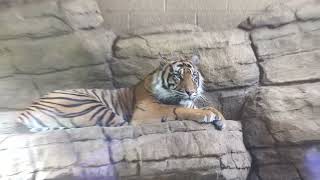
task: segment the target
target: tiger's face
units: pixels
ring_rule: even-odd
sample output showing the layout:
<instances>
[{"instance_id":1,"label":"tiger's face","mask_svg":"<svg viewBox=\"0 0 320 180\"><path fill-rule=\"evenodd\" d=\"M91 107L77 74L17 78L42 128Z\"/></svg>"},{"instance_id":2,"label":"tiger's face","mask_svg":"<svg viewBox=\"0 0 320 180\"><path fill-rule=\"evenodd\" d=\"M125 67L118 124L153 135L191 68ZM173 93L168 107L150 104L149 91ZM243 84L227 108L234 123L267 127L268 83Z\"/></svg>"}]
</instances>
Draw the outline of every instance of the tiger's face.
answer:
<instances>
[{"instance_id":1,"label":"tiger's face","mask_svg":"<svg viewBox=\"0 0 320 180\"><path fill-rule=\"evenodd\" d=\"M195 55L188 59L182 59L180 58L176 60L172 61L166 59L162 60L156 80L156 85L154 89L156 96L162 103L171 104L181 104L185 105L191 103L201 96L201 94L203 91L203 78L196 65L199 63L199 57Z\"/></svg>"}]
</instances>

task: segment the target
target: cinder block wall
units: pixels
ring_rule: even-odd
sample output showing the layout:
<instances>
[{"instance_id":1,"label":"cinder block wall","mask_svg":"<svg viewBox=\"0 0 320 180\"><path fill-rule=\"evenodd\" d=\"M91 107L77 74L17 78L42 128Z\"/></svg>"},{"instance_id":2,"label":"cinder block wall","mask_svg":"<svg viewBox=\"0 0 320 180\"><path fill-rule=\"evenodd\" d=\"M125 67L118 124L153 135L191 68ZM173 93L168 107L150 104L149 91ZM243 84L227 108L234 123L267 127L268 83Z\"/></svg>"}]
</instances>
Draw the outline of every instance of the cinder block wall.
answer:
<instances>
[{"instance_id":1,"label":"cinder block wall","mask_svg":"<svg viewBox=\"0 0 320 180\"><path fill-rule=\"evenodd\" d=\"M97 0L105 20L104 25L107 28L111 29L118 34L129 33L142 28L167 24L181 23L185 23L198 25L205 30L223 30L235 27L243 20L250 15L257 14L261 12L267 6L273 3L285 0Z\"/></svg>"}]
</instances>

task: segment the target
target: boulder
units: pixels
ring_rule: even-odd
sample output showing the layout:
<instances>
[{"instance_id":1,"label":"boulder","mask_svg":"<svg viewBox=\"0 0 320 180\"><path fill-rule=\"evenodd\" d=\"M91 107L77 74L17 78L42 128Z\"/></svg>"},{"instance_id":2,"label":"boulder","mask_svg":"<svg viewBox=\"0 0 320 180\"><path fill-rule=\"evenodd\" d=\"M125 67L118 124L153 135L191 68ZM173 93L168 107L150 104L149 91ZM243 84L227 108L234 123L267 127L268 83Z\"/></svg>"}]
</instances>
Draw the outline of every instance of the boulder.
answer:
<instances>
[{"instance_id":1,"label":"boulder","mask_svg":"<svg viewBox=\"0 0 320 180\"><path fill-rule=\"evenodd\" d=\"M250 168L251 160L250 156L242 142L241 123L234 121L227 121L227 128L223 131L218 131L211 125L200 124L190 121L173 121L164 123L148 124L137 126L130 126L103 128L99 127L93 127L63 130L32 134L1 135L0 156L2 161L7 166L0 166L0 177L6 179L15 179L23 177L33 179L139 179L151 179L161 177L167 179L200 179L204 178L217 179L245 179ZM228 143L224 141L228 138Z\"/></svg>"},{"instance_id":2,"label":"boulder","mask_svg":"<svg viewBox=\"0 0 320 180\"><path fill-rule=\"evenodd\" d=\"M247 147L251 149L251 153L253 157L254 172L258 174L263 179L269 179L271 172L276 172L280 177L292 179L318 179L320 176L318 169L320 168L319 163L313 163L319 161L319 143L320 138L319 129L320 97L320 83L307 83L305 84L275 87L261 87L249 100L246 104L243 117L244 135L244 140ZM272 178L277 180L277 177Z\"/></svg>"},{"instance_id":3,"label":"boulder","mask_svg":"<svg viewBox=\"0 0 320 180\"><path fill-rule=\"evenodd\" d=\"M94 29L98 27L102 24L104 20L101 14L101 12L96 1L94 0L67 0L65 1L61 1L61 8L67 21L73 29L82 29L87 30Z\"/></svg>"},{"instance_id":4,"label":"boulder","mask_svg":"<svg viewBox=\"0 0 320 180\"><path fill-rule=\"evenodd\" d=\"M296 85L281 87L262 87L251 100L252 101L247 104L244 116L250 118L256 118L264 121L274 139L280 144L298 144L310 141L320 140L318 117L320 112L320 91L319 93L320 83L310 83L308 84Z\"/></svg>"},{"instance_id":5,"label":"boulder","mask_svg":"<svg viewBox=\"0 0 320 180\"><path fill-rule=\"evenodd\" d=\"M62 13L59 7L57 2L53 1L48 2L42 2L35 6L31 4L23 6L16 6L12 8L6 9L1 11L0 20L1 25L0 32L0 40L19 38L23 37L36 38L46 37L67 34L72 32L72 28L62 18Z\"/></svg>"},{"instance_id":6,"label":"boulder","mask_svg":"<svg viewBox=\"0 0 320 180\"><path fill-rule=\"evenodd\" d=\"M174 52L186 55L189 55L196 51L198 52L202 60L200 64L200 68L205 78L206 84L208 90L219 89L223 89L235 87L246 87L257 83L259 74L254 54L250 46L248 34L240 30L232 30L223 32L195 32L173 33L164 33L144 35L120 39L116 42L114 47L115 51L115 57L111 67L115 75L115 82L118 87L126 86L135 84L159 65L159 61L158 54L159 52L165 55L169 55Z\"/></svg>"},{"instance_id":7,"label":"boulder","mask_svg":"<svg viewBox=\"0 0 320 180\"><path fill-rule=\"evenodd\" d=\"M104 64L107 53L111 55L111 45L109 45L109 49L105 49L108 45L102 45L104 44L112 44L115 35L106 32L102 30L98 30L94 32L79 32L76 34L33 40L18 40L0 41L0 49L3 50L2 56L4 62L10 63L7 66L15 69L15 73L24 74L39 74L48 73L61 70L66 70L71 68L82 67L90 65ZM98 38L101 42L95 42Z\"/></svg>"}]
</instances>

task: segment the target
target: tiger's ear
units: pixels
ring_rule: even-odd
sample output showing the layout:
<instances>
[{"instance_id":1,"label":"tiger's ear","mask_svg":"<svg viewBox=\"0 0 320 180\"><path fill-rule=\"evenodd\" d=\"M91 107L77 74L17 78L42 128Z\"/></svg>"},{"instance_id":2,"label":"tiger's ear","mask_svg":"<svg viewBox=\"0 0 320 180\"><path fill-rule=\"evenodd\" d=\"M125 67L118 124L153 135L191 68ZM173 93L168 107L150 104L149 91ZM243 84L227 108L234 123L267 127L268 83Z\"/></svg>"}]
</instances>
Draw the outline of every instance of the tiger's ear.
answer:
<instances>
[{"instance_id":1,"label":"tiger's ear","mask_svg":"<svg viewBox=\"0 0 320 180\"><path fill-rule=\"evenodd\" d=\"M195 65L201 64L200 63L200 59L199 55L194 54L191 59L192 64Z\"/></svg>"},{"instance_id":2,"label":"tiger's ear","mask_svg":"<svg viewBox=\"0 0 320 180\"><path fill-rule=\"evenodd\" d=\"M168 58L162 55L161 54L159 51L160 62L160 66L161 68L168 64L169 62Z\"/></svg>"}]
</instances>

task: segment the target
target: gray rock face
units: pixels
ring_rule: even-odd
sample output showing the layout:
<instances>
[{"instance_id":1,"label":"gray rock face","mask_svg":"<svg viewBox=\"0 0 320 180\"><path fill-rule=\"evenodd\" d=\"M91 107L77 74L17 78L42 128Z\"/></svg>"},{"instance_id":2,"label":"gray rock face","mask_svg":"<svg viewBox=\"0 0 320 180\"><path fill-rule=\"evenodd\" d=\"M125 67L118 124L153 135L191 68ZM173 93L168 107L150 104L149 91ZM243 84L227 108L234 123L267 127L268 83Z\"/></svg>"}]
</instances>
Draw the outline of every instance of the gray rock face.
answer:
<instances>
[{"instance_id":1,"label":"gray rock face","mask_svg":"<svg viewBox=\"0 0 320 180\"><path fill-rule=\"evenodd\" d=\"M294 85L281 87L264 87L259 89L255 96L247 103L245 115L248 119L244 120L244 135L245 143L248 148L252 149L251 153L253 157L254 166L256 171L262 179L270 179L270 174L274 174L273 180L278 178L274 173L284 178L295 179L316 179L320 177L319 170L320 166L311 162L319 158L319 147L318 142L320 138L319 129L319 120L320 106L319 102L320 98L319 83L311 83L309 84Z\"/></svg>"},{"instance_id":2,"label":"gray rock face","mask_svg":"<svg viewBox=\"0 0 320 180\"><path fill-rule=\"evenodd\" d=\"M258 69L255 63L256 60L252 50L249 45L249 41L248 34L239 30L231 30L233 31L219 32L216 33L210 32L172 33L168 34L165 33L161 34L143 35L136 37L121 39L115 43L115 59L111 68L116 75L115 80L118 86L132 85L141 79L153 69L157 67L159 63L158 57L158 53L167 54L174 52L179 52L183 54L190 54L197 49L202 59L200 67L206 80L208 90L217 89L222 89L234 87L249 86L258 82Z\"/></svg>"},{"instance_id":3,"label":"gray rock face","mask_svg":"<svg viewBox=\"0 0 320 180\"><path fill-rule=\"evenodd\" d=\"M39 38L44 37L66 34L72 32L72 28L61 18L62 13L58 6L57 2L52 1L50 2L46 2L40 3L36 6L32 5L28 5L21 7L16 7L5 10L0 13L0 21L1 25L0 32L0 40L7 39L13 39L19 37Z\"/></svg>"},{"instance_id":4,"label":"gray rock face","mask_svg":"<svg viewBox=\"0 0 320 180\"><path fill-rule=\"evenodd\" d=\"M103 22L104 21L97 3L95 0L67 0L65 1L61 1L61 6L64 12L64 14L67 20L74 29L93 29L100 26Z\"/></svg>"},{"instance_id":5,"label":"gray rock face","mask_svg":"<svg viewBox=\"0 0 320 180\"><path fill-rule=\"evenodd\" d=\"M250 34L255 53L257 57L260 70L260 86L247 100L242 118L243 124L244 139L246 146L250 149L253 160L253 167L248 179L252 180L285 179L306 179L311 180L320 178L319 163L312 163L319 160L319 142L320 138L319 129L320 96L319 51L320 44L319 33L320 26L319 1L313 0L289 1L279 6L272 6L279 12L269 12L260 16L250 17L248 21L244 22L241 26L251 30Z\"/></svg>"},{"instance_id":6,"label":"gray rock face","mask_svg":"<svg viewBox=\"0 0 320 180\"><path fill-rule=\"evenodd\" d=\"M253 103L248 104L245 116L249 118L257 118L265 122L270 132L277 143L286 144L298 144L307 141L317 140L320 137L318 119L320 106L319 102L320 98L319 83L310 83L312 84L295 85L283 87L266 87L260 88L256 96L253 97Z\"/></svg>"},{"instance_id":7,"label":"gray rock face","mask_svg":"<svg viewBox=\"0 0 320 180\"><path fill-rule=\"evenodd\" d=\"M99 9L95 1L64 1L60 4L55 1L48 1L37 4L31 4L19 7L15 7L1 11L1 16L0 21L2 25L0 29L0 83L3 88L0 91L0 98L1 102L0 109L22 109L29 105L31 101L50 91L58 89L83 88L113 88L111 71L109 65L106 61L111 59L113 42L116 37L114 33L105 30L99 26L103 20L99 14ZM96 29L89 29L92 27Z\"/></svg>"},{"instance_id":8,"label":"gray rock face","mask_svg":"<svg viewBox=\"0 0 320 180\"><path fill-rule=\"evenodd\" d=\"M213 179L231 179L230 177L238 179L246 179L250 167L251 159L242 142L241 126L239 122L233 121L227 121L228 127L225 131L216 131L212 125L202 125L189 121L175 121L167 123L149 124L138 126L130 126L110 128L91 127L87 128L56 131L45 133L17 135L1 135L0 154L2 162L6 162L6 166L0 166L0 178L16 179L30 176L30 179L64 178L85 179L103 178L112 179L151 179L159 176L167 178L183 179L188 175L188 179L199 179L204 176ZM224 140L229 139L227 144Z\"/></svg>"}]
</instances>

